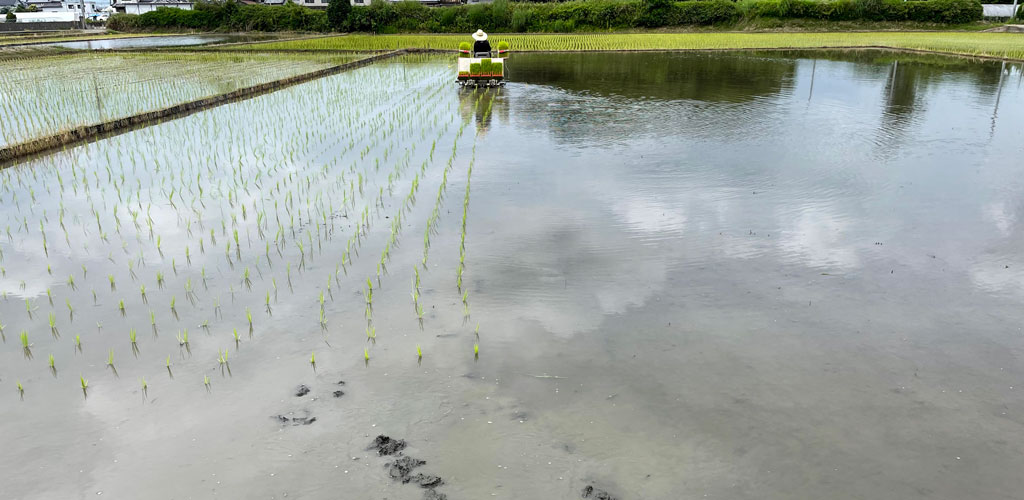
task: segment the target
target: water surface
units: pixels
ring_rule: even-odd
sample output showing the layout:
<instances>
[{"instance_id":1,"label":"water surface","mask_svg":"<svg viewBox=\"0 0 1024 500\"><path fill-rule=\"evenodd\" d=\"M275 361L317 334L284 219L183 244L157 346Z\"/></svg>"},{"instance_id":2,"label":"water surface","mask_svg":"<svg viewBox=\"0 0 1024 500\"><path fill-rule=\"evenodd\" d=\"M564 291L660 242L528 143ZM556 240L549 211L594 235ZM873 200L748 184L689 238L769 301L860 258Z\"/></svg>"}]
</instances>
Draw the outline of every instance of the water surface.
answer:
<instances>
[{"instance_id":1,"label":"water surface","mask_svg":"<svg viewBox=\"0 0 1024 500\"><path fill-rule=\"evenodd\" d=\"M275 35L240 35L230 34L220 35L203 34L199 35L192 35L140 37L55 43L51 45L70 49L83 50L139 49L166 47L206 45L225 43L246 42L258 41L275 38Z\"/></svg>"},{"instance_id":2,"label":"water surface","mask_svg":"<svg viewBox=\"0 0 1024 500\"><path fill-rule=\"evenodd\" d=\"M2 171L3 274L0 313L6 339L0 350L0 465L10 478L0 484L2 498L202 498L422 498L420 488L390 482L380 457L365 448L378 432L410 440L408 454L427 461L422 471L443 477L448 498L575 498L591 483L624 499L1019 498L1024 452L1021 342L1024 290L1024 96L1019 65L875 53L773 53L516 55L508 65L512 81L498 93L459 91L449 59L415 58L367 67L79 147ZM290 412L319 418L310 426L283 426L269 417ZM33 342L28 360L17 337L23 329ZM313 387L308 397L292 396L299 382ZM132 355L129 329L137 330L139 354ZM192 338L186 350L177 339L186 327ZM79 373L90 380L87 398L79 388ZM104 364L114 348L117 376ZM47 325L52 311L60 334ZM229 369L217 361L228 350Z\"/></svg>"}]
</instances>

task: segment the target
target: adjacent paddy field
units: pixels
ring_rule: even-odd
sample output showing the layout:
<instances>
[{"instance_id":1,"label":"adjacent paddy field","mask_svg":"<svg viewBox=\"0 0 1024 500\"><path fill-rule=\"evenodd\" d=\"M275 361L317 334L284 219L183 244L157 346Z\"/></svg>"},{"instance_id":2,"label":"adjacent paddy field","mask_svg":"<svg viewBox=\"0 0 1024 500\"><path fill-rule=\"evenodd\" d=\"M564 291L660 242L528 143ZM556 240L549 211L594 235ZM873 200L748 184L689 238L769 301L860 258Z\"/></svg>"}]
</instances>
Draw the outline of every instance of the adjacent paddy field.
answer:
<instances>
[{"instance_id":1,"label":"adjacent paddy field","mask_svg":"<svg viewBox=\"0 0 1024 500\"><path fill-rule=\"evenodd\" d=\"M60 36L42 34L38 35L0 35L0 47L12 45L76 41L107 39L144 38L153 36L149 34L111 33L106 33L98 35L94 33L91 34L85 33L74 35L58 35Z\"/></svg>"},{"instance_id":2,"label":"adjacent paddy field","mask_svg":"<svg viewBox=\"0 0 1024 500\"><path fill-rule=\"evenodd\" d=\"M0 147L62 132L81 125L99 123L231 91L336 65L363 57L354 55L328 55L298 58L271 54L233 54L140 53L136 54L89 54L17 57L0 60L0 94L19 97L0 101Z\"/></svg>"},{"instance_id":3,"label":"adjacent paddy field","mask_svg":"<svg viewBox=\"0 0 1024 500\"><path fill-rule=\"evenodd\" d=\"M1024 43L1020 35L1007 33L928 32L866 32L862 33L695 33L627 34L515 35L491 34L494 41L507 40L514 51L718 50L724 49L882 47L931 51L950 54L1006 58L1024 60ZM233 47L228 50L303 50L308 51L351 50L393 50L401 48L421 48L456 51L459 43L468 40L465 35L349 35L248 46Z\"/></svg>"},{"instance_id":4,"label":"adjacent paddy field","mask_svg":"<svg viewBox=\"0 0 1024 500\"><path fill-rule=\"evenodd\" d=\"M602 489L622 500L687 498L790 499L1014 498L1024 487L1024 406L1021 326L1024 322L1024 193L1019 160L1024 152L1024 65L890 52L747 51L515 54L509 64L510 83L502 89L458 89L452 56L431 54L402 56L15 163L0 171L0 470L0 498L207 498L576 499ZM58 93L64 80L115 82L126 92L101 95L126 111L191 96L174 85L208 92L336 61L333 54L111 54L0 62L8 91L32 86L31 74ZM369 446L379 434L400 438L418 477ZM16 109L56 128L40 92Z\"/></svg>"}]
</instances>

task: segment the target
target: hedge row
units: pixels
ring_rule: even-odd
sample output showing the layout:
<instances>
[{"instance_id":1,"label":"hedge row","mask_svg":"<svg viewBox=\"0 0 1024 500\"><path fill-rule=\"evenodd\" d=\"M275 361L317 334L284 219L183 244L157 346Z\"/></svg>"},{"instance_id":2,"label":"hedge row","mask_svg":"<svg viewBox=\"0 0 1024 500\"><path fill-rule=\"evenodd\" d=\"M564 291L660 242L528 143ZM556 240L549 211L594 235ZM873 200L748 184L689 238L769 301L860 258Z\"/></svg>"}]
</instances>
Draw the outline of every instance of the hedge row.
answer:
<instances>
[{"instance_id":1,"label":"hedge row","mask_svg":"<svg viewBox=\"0 0 1024 500\"><path fill-rule=\"evenodd\" d=\"M195 10L161 9L138 16L113 15L108 27L122 31L181 28L201 30L262 31L328 31L333 30L384 33L411 32L455 33L482 30L496 32L566 32L690 25L720 25L732 23L743 17L804 18L837 21L910 21L957 24L981 20L982 8L979 0L745 0L741 4L731 0L576 0L554 3L533 3L496 0L492 3L430 9L416 1L394 3L378 0L366 7L354 7L344 20L331 27L325 12L308 9L288 2L285 6L239 5L232 0L221 3L198 3Z\"/></svg>"},{"instance_id":2,"label":"hedge row","mask_svg":"<svg viewBox=\"0 0 1024 500\"><path fill-rule=\"evenodd\" d=\"M131 31L161 29L176 29L236 31L307 31L324 32L333 30L327 20L326 12L306 8L290 2L283 6L241 5L231 0L221 3L196 2L194 10L186 10L171 8L159 8L141 15L117 14L111 16L108 22L108 28L119 31Z\"/></svg>"},{"instance_id":3,"label":"hedge row","mask_svg":"<svg viewBox=\"0 0 1024 500\"><path fill-rule=\"evenodd\" d=\"M982 19L982 8L980 2L963 0L937 0L915 1L889 0L835 0L827 1L805 0L762 0L751 4L749 14L758 17L789 18L804 18L837 21L867 20L872 21L911 21L953 24L962 24Z\"/></svg>"}]
</instances>

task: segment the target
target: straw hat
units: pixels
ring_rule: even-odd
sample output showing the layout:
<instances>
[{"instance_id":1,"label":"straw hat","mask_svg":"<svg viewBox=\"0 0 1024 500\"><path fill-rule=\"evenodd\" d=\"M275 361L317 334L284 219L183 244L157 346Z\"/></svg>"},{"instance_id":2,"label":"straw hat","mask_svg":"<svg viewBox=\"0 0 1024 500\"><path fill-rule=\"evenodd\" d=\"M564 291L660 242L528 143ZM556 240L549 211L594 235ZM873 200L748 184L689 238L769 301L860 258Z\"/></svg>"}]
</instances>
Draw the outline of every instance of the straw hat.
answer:
<instances>
[{"instance_id":1,"label":"straw hat","mask_svg":"<svg viewBox=\"0 0 1024 500\"><path fill-rule=\"evenodd\" d=\"M472 38L478 41L482 41L487 40L487 34L481 30L479 29L474 33L472 34Z\"/></svg>"}]
</instances>

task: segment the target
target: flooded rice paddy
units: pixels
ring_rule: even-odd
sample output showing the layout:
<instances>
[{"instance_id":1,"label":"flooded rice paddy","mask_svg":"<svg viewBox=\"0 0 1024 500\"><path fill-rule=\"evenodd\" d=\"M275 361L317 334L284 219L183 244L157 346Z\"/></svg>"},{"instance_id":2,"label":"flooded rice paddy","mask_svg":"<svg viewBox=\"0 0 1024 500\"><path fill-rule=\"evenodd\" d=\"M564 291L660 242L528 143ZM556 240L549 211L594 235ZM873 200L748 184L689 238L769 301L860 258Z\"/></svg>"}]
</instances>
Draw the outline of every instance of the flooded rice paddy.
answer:
<instances>
[{"instance_id":1,"label":"flooded rice paddy","mask_svg":"<svg viewBox=\"0 0 1024 500\"><path fill-rule=\"evenodd\" d=\"M0 95L18 97L3 100L0 106L0 148L63 132L78 126L105 122L204 98L341 64L363 57L359 55L334 55L299 58L270 54L200 53L163 53L58 55L48 56L33 55L0 60Z\"/></svg>"},{"instance_id":2,"label":"flooded rice paddy","mask_svg":"<svg viewBox=\"0 0 1024 500\"><path fill-rule=\"evenodd\" d=\"M198 35L172 36L151 36L131 38L120 38L55 43L54 46L79 50L146 49L181 46L190 46L245 42L253 42L280 38L273 34L228 34L220 35L200 34Z\"/></svg>"},{"instance_id":3,"label":"flooded rice paddy","mask_svg":"<svg viewBox=\"0 0 1024 500\"><path fill-rule=\"evenodd\" d=\"M517 55L508 66L512 81L502 91L459 91L449 59L419 56L380 63L33 159L0 171L0 333L1 498L438 498L580 498L589 486L623 499L1017 498L1022 485L1024 237L1024 98L1020 66L879 53L778 53ZM408 441L403 454L427 462L415 470L444 480L430 489L403 483L369 445L381 434Z\"/></svg>"}]
</instances>

